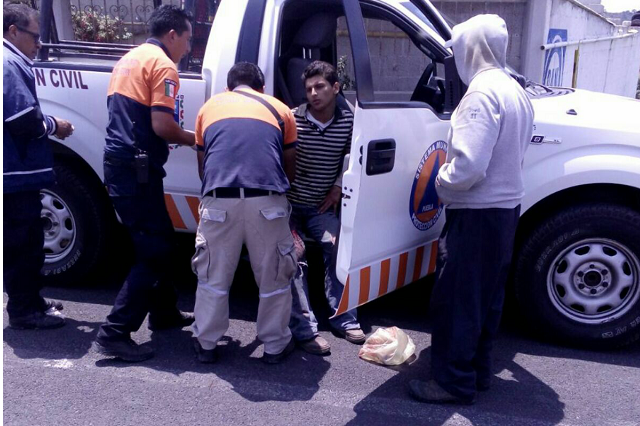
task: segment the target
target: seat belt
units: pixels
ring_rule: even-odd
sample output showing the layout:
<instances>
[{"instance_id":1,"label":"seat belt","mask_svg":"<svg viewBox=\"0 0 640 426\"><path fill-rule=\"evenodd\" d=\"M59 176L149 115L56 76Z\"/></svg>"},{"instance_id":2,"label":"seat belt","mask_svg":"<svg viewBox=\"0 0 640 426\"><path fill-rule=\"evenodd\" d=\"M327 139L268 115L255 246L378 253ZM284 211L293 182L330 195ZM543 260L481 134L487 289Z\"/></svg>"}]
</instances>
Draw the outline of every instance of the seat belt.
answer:
<instances>
[{"instance_id":1,"label":"seat belt","mask_svg":"<svg viewBox=\"0 0 640 426\"><path fill-rule=\"evenodd\" d=\"M261 97L253 94L239 90L233 92L250 98L257 101L267 108L273 115L276 119L279 127L281 131L284 143L285 133L285 122L275 108L267 101Z\"/></svg>"}]
</instances>

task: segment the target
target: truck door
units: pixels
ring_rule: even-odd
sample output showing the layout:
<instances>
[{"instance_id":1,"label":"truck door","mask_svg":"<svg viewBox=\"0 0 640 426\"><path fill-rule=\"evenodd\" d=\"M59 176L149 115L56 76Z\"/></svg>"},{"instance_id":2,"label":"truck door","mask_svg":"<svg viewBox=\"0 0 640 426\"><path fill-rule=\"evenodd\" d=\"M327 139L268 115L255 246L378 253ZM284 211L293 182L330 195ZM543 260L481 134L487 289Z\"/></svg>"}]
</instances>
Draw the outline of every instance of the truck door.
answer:
<instances>
[{"instance_id":1,"label":"truck door","mask_svg":"<svg viewBox=\"0 0 640 426\"><path fill-rule=\"evenodd\" d=\"M341 211L341 227L337 263L337 276L346 285L337 315L397 289L435 271L437 240L444 221L443 207L435 190L435 180L439 167L445 162L450 113L444 112L444 73L443 58L447 55L435 30L427 24L419 24L425 17L399 3L343 0L346 28L338 28L338 50L349 43L341 43L340 35L346 33L350 40L350 51L338 56L346 65L347 72L352 72L355 82L355 117L349 166L344 175Z\"/></svg>"}]
</instances>

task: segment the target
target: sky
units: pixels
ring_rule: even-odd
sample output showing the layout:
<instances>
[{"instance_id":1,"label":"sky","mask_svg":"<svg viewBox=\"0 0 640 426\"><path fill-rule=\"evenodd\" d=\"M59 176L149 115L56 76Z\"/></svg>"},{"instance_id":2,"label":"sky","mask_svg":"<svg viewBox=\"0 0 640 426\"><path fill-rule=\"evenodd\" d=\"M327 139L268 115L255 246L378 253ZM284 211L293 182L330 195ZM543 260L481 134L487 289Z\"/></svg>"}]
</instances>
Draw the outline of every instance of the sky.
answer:
<instances>
[{"instance_id":1,"label":"sky","mask_svg":"<svg viewBox=\"0 0 640 426\"><path fill-rule=\"evenodd\" d=\"M617 12L636 9L636 10L640 10L640 0L602 0L601 4L605 6L605 10L608 12Z\"/></svg>"}]
</instances>

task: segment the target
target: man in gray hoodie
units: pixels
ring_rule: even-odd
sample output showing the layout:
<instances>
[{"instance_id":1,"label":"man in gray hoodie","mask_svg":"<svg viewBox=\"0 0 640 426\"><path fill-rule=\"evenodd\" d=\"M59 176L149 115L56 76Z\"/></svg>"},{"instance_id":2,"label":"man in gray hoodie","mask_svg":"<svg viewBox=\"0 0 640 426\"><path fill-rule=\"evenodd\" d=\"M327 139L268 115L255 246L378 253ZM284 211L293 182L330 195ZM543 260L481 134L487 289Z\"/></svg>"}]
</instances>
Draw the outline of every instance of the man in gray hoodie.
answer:
<instances>
[{"instance_id":1,"label":"man in gray hoodie","mask_svg":"<svg viewBox=\"0 0 640 426\"><path fill-rule=\"evenodd\" d=\"M433 319L431 362L431 379L425 382L414 380L410 382L410 395L421 401L433 403L454 403L473 404L477 390L489 389L491 376L490 351L500 320L507 277L513 251L514 239L524 190L522 172L523 157L532 135L533 121L533 108L524 90L505 69L508 35L505 21L496 15L478 15L454 27L446 47L452 47L458 73L469 89L452 115L449 136L447 161L440 169L435 183L440 200L446 205L446 222L440 237L436 281L430 307Z\"/></svg>"}]
</instances>

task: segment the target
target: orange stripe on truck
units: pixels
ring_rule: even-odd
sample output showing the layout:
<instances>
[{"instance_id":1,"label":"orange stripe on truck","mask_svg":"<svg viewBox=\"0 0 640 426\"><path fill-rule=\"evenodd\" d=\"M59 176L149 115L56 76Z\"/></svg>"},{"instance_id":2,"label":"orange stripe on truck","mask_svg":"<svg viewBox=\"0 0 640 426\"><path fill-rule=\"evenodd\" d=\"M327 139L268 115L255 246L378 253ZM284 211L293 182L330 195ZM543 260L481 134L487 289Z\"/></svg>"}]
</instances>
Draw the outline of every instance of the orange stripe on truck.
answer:
<instances>
[{"instance_id":1,"label":"orange stripe on truck","mask_svg":"<svg viewBox=\"0 0 640 426\"><path fill-rule=\"evenodd\" d=\"M360 272L360 288L358 304L366 303L369 299L370 285L370 277L371 267L364 267Z\"/></svg>"},{"instance_id":2,"label":"orange stripe on truck","mask_svg":"<svg viewBox=\"0 0 640 426\"><path fill-rule=\"evenodd\" d=\"M195 219L196 223L199 223L199 212L200 198L196 197L187 196L186 199L189 207L192 214Z\"/></svg>"},{"instance_id":3,"label":"orange stripe on truck","mask_svg":"<svg viewBox=\"0 0 640 426\"><path fill-rule=\"evenodd\" d=\"M381 263L380 282L378 296L381 296L387 293L390 275L390 269L391 259L386 259Z\"/></svg>"},{"instance_id":4,"label":"orange stripe on truck","mask_svg":"<svg viewBox=\"0 0 640 426\"><path fill-rule=\"evenodd\" d=\"M185 224L181 217L174 200L172 196L168 194L165 194L165 203L171 220L173 224L174 228L181 229L187 229Z\"/></svg>"},{"instance_id":5,"label":"orange stripe on truck","mask_svg":"<svg viewBox=\"0 0 640 426\"><path fill-rule=\"evenodd\" d=\"M438 242L437 240L423 246L418 247L412 251L401 253L396 257L383 260L380 264L380 273L372 276L371 271L375 264L367 266L361 269L351 271L349 275L337 310L334 317L364 304L374 299L389 293L389 285L395 277L397 280L395 289L401 288L404 284L406 279L409 255L411 252L415 252L414 270L411 282L416 281L420 279L424 262L428 262L427 269L427 274L435 273L436 267ZM357 294L350 295L350 277L356 273L360 280L357 290ZM397 258L398 266L397 276L391 277L391 265ZM379 285L377 294L371 298L369 297L371 286Z\"/></svg>"},{"instance_id":6,"label":"orange stripe on truck","mask_svg":"<svg viewBox=\"0 0 640 426\"><path fill-rule=\"evenodd\" d=\"M438 240L436 240L431 244L430 261L429 266L427 274L430 274L435 272L436 268L437 260Z\"/></svg>"},{"instance_id":7,"label":"orange stripe on truck","mask_svg":"<svg viewBox=\"0 0 640 426\"><path fill-rule=\"evenodd\" d=\"M414 270L413 274L412 281L416 281L420 278L421 274L423 260L425 248L425 246L422 246L417 249L414 265Z\"/></svg>"},{"instance_id":8,"label":"orange stripe on truck","mask_svg":"<svg viewBox=\"0 0 640 426\"><path fill-rule=\"evenodd\" d=\"M406 272L408 260L408 252L405 252L400 255L398 272L396 289L397 289L403 286L405 281L406 276Z\"/></svg>"},{"instance_id":9,"label":"orange stripe on truck","mask_svg":"<svg viewBox=\"0 0 640 426\"><path fill-rule=\"evenodd\" d=\"M349 277L348 275L347 279L341 300L340 301L339 306L334 316L337 315L341 314L345 312L349 309L349 301L350 281Z\"/></svg>"}]
</instances>

